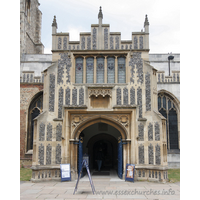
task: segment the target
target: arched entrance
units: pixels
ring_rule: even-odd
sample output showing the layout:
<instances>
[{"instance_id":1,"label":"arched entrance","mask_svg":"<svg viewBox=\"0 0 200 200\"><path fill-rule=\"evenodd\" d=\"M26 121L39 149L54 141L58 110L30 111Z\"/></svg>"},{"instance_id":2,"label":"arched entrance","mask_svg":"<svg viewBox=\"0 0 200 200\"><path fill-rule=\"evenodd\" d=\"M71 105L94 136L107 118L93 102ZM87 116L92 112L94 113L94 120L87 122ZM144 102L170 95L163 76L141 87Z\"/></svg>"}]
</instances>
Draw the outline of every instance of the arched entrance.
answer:
<instances>
[{"instance_id":1,"label":"arched entrance","mask_svg":"<svg viewBox=\"0 0 200 200\"><path fill-rule=\"evenodd\" d=\"M92 175L110 175L110 173L116 173L116 177L119 170L121 171L121 174L123 169L122 152L119 156L118 149L118 141L120 137L121 139L121 133L114 127L108 124L100 122L97 123L93 124L84 129L78 137L82 139L81 148L81 152L79 148L78 150L77 161L77 167L80 167L79 163L82 162L82 157L81 159L80 155L86 155L86 153L89 157L89 167L91 171ZM102 153L102 160L100 170L98 170L98 156L100 150ZM118 160L121 160L121 169L118 164Z\"/></svg>"}]
</instances>

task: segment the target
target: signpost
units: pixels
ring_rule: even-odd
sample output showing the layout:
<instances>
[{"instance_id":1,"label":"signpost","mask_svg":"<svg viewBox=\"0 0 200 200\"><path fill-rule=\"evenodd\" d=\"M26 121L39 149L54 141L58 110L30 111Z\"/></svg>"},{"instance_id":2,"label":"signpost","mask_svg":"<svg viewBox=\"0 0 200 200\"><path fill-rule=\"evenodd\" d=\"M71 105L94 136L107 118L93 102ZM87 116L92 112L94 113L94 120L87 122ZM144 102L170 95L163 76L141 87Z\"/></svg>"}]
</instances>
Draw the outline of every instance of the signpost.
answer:
<instances>
[{"instance_id":1,"label":"signpost","mask_svg":"<svg viewBox=\"0 0 200 200\"><path fill-rule=\"evenodd\" d=\"M78 177L77 181L73 195L74 195L78 188L78 184L82 173L83 168L85 167L87 171L89 179L93 194L96 192L94 186L90 173L89 168L87 162L87 160L83 159L82 166L79 174Z\"/></svg>"},{"instance_id":2,"label":"signpost","mask_svg":"<svg viewBox=\"0 0 200 200\"><path fill-rule=\"evenodd\" d=\"M134 182L134 175L135 165L133 164L126 164L126 168L125 181L129 181Z\"/></svg>"},{"instance_id":3,"label":"signpost","mask_svg":"<svg viewBox=\"0 0 200 200\"><path fill-rule=\"evenodd\" d=\"M71 181L70 165L71 164L60 164L61 178L61 182L64 181Z\"/></svg>"}]
</instances>

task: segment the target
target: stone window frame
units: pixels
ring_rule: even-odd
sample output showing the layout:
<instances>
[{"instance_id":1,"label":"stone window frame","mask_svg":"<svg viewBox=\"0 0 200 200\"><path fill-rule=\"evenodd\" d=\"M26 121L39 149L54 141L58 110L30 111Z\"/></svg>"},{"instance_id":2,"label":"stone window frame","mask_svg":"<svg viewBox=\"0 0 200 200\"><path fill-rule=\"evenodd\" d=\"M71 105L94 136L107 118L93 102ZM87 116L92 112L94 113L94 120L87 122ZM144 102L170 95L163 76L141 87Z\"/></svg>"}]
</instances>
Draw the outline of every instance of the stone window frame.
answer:
<instances>
[{"instance_id":1,"label":"stone window frame","mask_svg":"<svg viewBox=\"0 0 200 200\"><path fill-rule=\"evenodd\" d=\"M29 105L28 110L28 116L27 133L26 148L26 152L28 152L28 151L33 149L31 148L33 145L34 130L32 130L32 126L34 127L32 123L33 123L31 117L31 113L32 115L33 110L37 109L39 110L39 114L43 112L43 91L41 91L37 93L32 99ZM38 100L42 100L41 102L41 106L38 105Z\"/></svg>"},{"instance_id":2,"label":"stone window frame","mask_svg":"<svg viewBox=\"0 0 200 200\"><path fill-rule=\"evenodd\" d=\"M164 112L165 110L167 115L166 128L167 145L167 148L169 151L170 147L170 142L169 135L170 137L169 128L169 111L174 110L176 111L177 117L177 126L178 142L178 149L180 149L179 143L180 133L180 129L179 125L180 121L180 114L179 103L177 99L168 92L163 91L159 91L158 94L158 109L159 113L163 108ZM163 100L165 96L166 100L166 105L163 105ZM169 110L168 105L169 101L171 101L171 107ZM161 104L159 108L159 105L159 97L161 100Z\"/></svg>"},{"instance_id":3,"label":"stone window frame","mask_svg":"<svg viewBox=\"0 0 200 200\"><path fill-rule=\"evenodd\" d=\"M127 54L118 54L112 53L114 54L103 54L99 55L93 54L78 54L74 55L74 72L75 76L74 81L75 84L127 84ZM103 83L97 83L97 59L101 57L104 58L104 79ZM87 58L94 58L94 73L93 83L87 83L87 64L86 62ZM112 57L116 59L115 60L114 67L115 67L114 72L115 72L114 77L114 83L108 83L108 68L107 59ZM82 83L78 83L76 79L76 59L79 59L77 58L82 58L83 60L83 79ZM124 58L125 60L125 72L124 77L125 81L123 83L119 83L118 64L118 59L120 58Z\"/></svg>"}]
</instances>

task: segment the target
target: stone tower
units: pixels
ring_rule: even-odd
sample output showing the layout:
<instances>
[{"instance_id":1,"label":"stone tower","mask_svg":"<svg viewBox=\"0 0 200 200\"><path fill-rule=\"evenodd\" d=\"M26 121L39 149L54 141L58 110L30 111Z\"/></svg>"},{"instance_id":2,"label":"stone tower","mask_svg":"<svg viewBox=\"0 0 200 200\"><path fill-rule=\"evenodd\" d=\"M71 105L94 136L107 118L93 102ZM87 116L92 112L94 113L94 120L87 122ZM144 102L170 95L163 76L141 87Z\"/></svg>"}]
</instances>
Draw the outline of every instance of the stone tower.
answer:
<instances>
[{"instance_id":1,"label":"stone tower","mask_svg":"<svg viewBox=\"0 0 200 200\"><path fill-rule=\"evenodd\" d=\"M42 14L38 7L40 5L38 0L20 0L20 60L24 59L23 58L23 54L43 54L44 50L44 46L41 42L41 30Z\"/></svg>"}]
</instances>

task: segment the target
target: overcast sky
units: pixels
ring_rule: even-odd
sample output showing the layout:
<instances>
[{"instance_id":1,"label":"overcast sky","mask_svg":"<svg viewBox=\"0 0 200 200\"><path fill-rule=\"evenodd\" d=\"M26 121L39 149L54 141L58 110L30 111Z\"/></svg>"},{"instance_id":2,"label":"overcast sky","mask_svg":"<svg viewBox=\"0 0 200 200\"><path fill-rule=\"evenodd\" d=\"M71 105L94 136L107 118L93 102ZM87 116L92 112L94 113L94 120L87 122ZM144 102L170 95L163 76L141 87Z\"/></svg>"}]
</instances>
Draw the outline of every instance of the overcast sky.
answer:
<instances>
[{"instance_id":1,"label":"overcast sky","mask_svg":"<svg viewBox=\"0 0 200 200\"><path fill-rule=\"evenodd\" d=\"M121 40L131 40L131 32L137 32L144 28L145 16L147 13L150 25L150 53L166 53L170 52L175 53L180 53L180 0L122 0L103 0L99 1L95 0L39 0L40 4L40 9L42 13L42 42L45 47L44 53L51 53L51 43L52 23L54 15L56 15L58 27L57 32L70 32L70 41L75 41L79 40L79 32L91 32L91 24L98 24L98 17L99 7L102 6L103 18L103 23L110 24L110 32L121 32Z\"/></svg>"}]
</instances>

